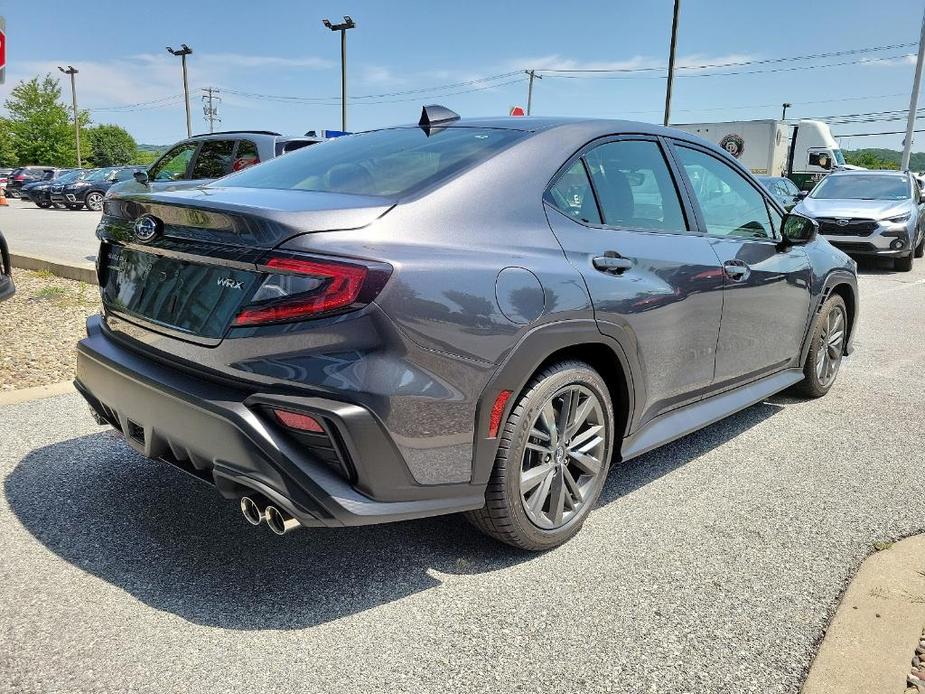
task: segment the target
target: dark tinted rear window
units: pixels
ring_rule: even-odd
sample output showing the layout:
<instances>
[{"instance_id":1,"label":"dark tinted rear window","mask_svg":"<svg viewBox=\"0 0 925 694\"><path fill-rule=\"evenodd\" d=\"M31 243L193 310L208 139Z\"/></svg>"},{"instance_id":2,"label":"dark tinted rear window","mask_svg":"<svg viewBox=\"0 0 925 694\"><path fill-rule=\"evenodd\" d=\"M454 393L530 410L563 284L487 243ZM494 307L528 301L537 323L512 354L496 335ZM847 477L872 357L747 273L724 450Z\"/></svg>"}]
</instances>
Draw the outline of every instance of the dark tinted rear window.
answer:
<instances>
[{"instance_id":1,"label":"dark tinted rear window","mask_svg":"<svg viewBox=\"0 0 925 694\"><path fill-rule=\"evenodd\" d=\"M231 176L220 183L224 186L302 190L398 197L439 182L486 159L525 135L522 131L498 129L451 127L427 135L421 128L401 128L377 131L339 138L299 150Z\"/></svg>"}]
</instances>

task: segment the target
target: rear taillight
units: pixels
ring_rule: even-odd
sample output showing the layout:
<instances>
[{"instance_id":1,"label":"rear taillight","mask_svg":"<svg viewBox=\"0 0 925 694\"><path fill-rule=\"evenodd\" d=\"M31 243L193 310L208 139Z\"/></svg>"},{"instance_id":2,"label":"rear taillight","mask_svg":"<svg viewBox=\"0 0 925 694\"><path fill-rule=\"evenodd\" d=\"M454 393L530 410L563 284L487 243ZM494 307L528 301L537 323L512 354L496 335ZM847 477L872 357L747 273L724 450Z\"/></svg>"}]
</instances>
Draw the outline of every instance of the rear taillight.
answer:
<instances>
[{"instance_id":1,"label":"rear taillight","mask_svg":"<svg viewBox=\"0 0 925 694\"><path fill-rule=\"evenodd\" d=\"M386 264L311 258L274 257L265 262L262 267L268 273L249 304L242 309L233 322L233 326L239 327L296 321L352 310L368 304L380 292L392 269Z\"/></svg>"},{"instance_id":2,"label":"rear taillight","mask_svg":"<svg viewBox=\"0 0 925 694\"><path fill-rule=\"evenodd\" d=\"M25 176L26 175L20 174L13 177L13 180L20 181L25 180Z\"/></svg>"}]
</instances>

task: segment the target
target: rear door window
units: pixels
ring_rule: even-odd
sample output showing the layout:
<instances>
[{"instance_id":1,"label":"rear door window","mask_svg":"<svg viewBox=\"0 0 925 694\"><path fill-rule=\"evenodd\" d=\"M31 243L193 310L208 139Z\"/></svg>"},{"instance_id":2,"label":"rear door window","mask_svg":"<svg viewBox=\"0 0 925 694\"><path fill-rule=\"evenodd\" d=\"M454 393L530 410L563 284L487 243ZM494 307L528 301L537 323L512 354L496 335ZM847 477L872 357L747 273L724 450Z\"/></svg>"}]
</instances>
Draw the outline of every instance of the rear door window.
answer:
<instances>
[{"instance_id":1,"label":"rear door window","mask_svg":"<svg viewBox=\"0 0 925 694\"><path fill-rule=\"evenodd\" d=\"M239 140L232 167L232 171L238 171L253 165L259 163L260 161L257 145L253 142L249 140Z\"/></svg>"},{"instance_id":2,"label":"rear door window","mask_svg":"<svg viewBox=\"0 0 925 694\"><path fill-rule=\"evenodd\" d=\"M206 140L202 144L195 162L191 177L194 180L219 178L230 173L232 169L235 140Z\"/></svg>"},{"instance_id":3,"label":"rear door window","mask_svg":"<svg viewBox=\"0 0 925 694\"><path fill-rule=\"evenodd\" d=\"M645 140L618 140L601 145L588 152L585 157L603 217L604 223L610 226L663 231L682 231L686 229L682 207L669 168L657 142Z\"/></svg>"},{"instance_id":4,"label":"rear door window","mask_svg":"<svg viewBox=\"0 0 925 694\"><path fill-rule=\"evenodd\" d=\"M179 145L169 152L151 168L149 176L153 181L173 181L185 179L190 163L197 148L198 144L194 142L189 142Z\"/></svg>"},{"instance_id":5,"label":"rear door window","mask_svg":"<svg viewBox=\"0 0 925 694\"><path fill-rule=\"evenodd\" d=\"M601 224L600 215L585 167L582 161L578 160L558 178L554 185L550 187L545 197L546 201L565 215L577 221L595 224Z\"/></svg>"}]
</instances>

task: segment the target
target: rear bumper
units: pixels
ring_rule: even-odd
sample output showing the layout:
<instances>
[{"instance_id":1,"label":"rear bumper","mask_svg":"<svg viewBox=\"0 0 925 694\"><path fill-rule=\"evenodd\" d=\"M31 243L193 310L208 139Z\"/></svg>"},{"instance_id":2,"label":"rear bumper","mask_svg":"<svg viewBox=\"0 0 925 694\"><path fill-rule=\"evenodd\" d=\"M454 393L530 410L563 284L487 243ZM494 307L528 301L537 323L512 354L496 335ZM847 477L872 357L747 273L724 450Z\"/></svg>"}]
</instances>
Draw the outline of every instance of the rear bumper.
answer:
<instances>
[{"instance_id":1,"label":"rear bumper","mask_svg":"<svg viewBox=\"0 0 925 694\"><path fill-rule=\"evenodd\" d=\"M224 496L234 499L257 491L308 526L361 525L417 518L479 508L484 505L484 484L416 485L388 434L370 411L356 404L286 393L258 392L210 380L163 363L127 347L108 334L98 316L88 320L88 337L79 343L76 387L99 416L124 433L128 443L143 455L168 462L217 487ZM346 461L345 473L289 435L261 409L265 407L277 407L309 413L322 421Z\"/></svg>"}]
</instances>

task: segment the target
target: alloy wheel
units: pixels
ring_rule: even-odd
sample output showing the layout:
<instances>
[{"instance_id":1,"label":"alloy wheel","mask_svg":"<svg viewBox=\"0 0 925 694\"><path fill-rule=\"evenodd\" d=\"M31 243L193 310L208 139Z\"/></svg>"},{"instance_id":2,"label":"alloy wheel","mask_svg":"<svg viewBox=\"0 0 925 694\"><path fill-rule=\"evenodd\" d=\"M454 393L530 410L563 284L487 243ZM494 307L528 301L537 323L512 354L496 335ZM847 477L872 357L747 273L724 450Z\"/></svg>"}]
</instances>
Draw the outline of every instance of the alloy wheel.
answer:
<instances>
[{"instance_id":1,"label":"alloy wheel","mask_svg":"<svg viewBox=\"0 0 925 694\"><path fill-rule=\"evenodd\" d=\"M553 530L567 525L594 496L605 462L603 458L607 447L605 421L602 403L592 390L574 383L561 389L548 399L532 422L522 460L520 475L520 492L524 511L533 524L545 530Z\"/></svg>"},{"instance_id":2,"label":"alloy wheel","mask_svg":"<svg viewBox=\"0 0 925 694\"><path fill-rule=\"evenodd\" d=\"M87 195L86 201L86 205L90 210L95 211L100 211L102 207L103 196L98 193L91 193Z\"/></svg>"},{"instance_id":3,"label":"alloy wheel","mask_svg":"<svg viewBox=\"0 0 925 694\"><path fill-rule=\"evenodd\" d=\"M842 360L845 338L845 315L843 309L839 306L835 306L828 314L820 336L820 341L816 356L816 377L823 388L830 386L838 372Z\"/></svg>"}]
</instances>

